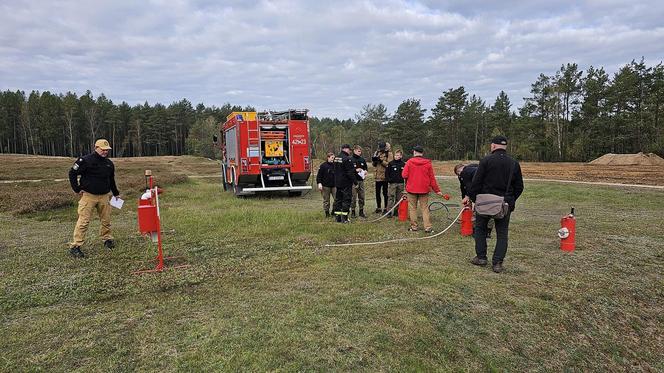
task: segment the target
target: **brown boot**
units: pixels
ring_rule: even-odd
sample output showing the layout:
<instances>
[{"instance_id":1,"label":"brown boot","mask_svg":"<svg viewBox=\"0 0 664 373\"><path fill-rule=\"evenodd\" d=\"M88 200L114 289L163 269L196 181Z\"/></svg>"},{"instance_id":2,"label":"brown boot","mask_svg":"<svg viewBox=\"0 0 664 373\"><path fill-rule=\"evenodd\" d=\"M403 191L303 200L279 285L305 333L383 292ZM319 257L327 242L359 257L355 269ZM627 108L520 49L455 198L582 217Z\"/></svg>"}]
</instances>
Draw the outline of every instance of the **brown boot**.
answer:
<instances>
[{"instance_id":1,"label":"brown boot","mask_svg":"<svg viewBox=\"0 0 664 373\"><path fill-rule=\"evenodd\" d=\"M485 266L489 263L488 262L486 259L482 259L476 256L471 261L471 263L474 265L481 266Z\"/></svg>"},{"instance_id":2,"label":"brown boot","mask_svg":"<svg viewBox=\"0 0 664 373\"><path fill-rule=\"evenodd\" d=\"M493 272L497 273L501 273L504 269L502 262L502 261L500 262L496 262L498 263L493 264L492 268Z\"/></svg>"}]
</instances>

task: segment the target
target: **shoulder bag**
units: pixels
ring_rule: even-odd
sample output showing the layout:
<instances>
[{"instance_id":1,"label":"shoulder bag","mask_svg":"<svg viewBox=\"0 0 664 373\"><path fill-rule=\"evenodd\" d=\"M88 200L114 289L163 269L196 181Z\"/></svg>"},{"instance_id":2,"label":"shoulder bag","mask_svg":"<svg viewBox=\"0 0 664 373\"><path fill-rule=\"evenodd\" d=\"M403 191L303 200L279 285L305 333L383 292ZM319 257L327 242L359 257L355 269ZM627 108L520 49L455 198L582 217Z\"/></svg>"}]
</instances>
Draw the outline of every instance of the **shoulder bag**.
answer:
<instances>
[{"instance_id":1,"label":"shoulder bag","mask_svg":"<svg viewBox=\"0 0 664 373\"><path fill-rule=\"evenodd\" d=\"M502 196L486 193L488 194L477 194L475 201L475 212L479 215L486 217L497 219L503 219L509 212L509 204L505 202L504 196ZM512 161L505 196L508 193L511 183L512 176L514 168L514 161Z\"/></svg>"}]
</instances>

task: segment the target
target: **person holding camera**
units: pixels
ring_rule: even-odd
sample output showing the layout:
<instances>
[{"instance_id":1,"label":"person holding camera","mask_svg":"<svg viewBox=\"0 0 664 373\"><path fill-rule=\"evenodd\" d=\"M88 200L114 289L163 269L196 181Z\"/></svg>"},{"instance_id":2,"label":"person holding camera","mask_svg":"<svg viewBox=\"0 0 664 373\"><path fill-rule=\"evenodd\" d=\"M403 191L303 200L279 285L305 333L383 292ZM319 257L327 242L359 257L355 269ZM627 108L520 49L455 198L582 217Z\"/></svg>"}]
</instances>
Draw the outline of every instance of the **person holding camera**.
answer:
<instances>
[{"instance_id":1,"label":"person holding camera","mask_svg":"<svg viewBox=\"0 0 664 373\"><path fill-rule=\"evenodd\" d=\"M390 144L386 142L380 142L378 145L378 150L372 155L372 164L375 168L375 172L374 176L375 182L375 188L376 208L375 213L386 213L388 206L388 182L386 179L386 171L388 164L392 159L391 148ZM381 210L381 202L385 208ZM381 194L382 196L382 202L381 199Z\"/></svg>"}]
</instances>

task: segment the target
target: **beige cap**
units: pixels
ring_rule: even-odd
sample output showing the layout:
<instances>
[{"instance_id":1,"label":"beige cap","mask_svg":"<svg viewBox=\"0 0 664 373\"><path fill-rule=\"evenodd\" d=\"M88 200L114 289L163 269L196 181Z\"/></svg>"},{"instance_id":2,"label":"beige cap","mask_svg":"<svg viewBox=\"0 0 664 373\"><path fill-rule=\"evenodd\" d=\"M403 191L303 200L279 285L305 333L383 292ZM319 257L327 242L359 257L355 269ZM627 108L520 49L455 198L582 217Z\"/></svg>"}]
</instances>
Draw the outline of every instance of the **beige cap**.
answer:
<instances>
[{"instance_id":1,"label":"beige cap","mask_svg":"<svg viewBox=\"0 0 664 373\"><path fill-rule=\"evenodd\" d=\"M103 150L107 150L112 149L109 143L106 139L100 139L95 142L95 148L99 147L100 148Z\"/></svg>"}]
</instances>

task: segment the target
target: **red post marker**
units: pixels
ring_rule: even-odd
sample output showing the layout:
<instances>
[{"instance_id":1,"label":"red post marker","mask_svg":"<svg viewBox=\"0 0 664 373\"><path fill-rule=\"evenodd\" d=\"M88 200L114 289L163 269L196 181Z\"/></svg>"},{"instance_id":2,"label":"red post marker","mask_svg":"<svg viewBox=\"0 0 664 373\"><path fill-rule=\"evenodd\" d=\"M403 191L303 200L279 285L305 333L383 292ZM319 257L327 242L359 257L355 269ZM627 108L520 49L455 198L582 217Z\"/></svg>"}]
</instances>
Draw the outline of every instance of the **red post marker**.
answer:
<instances>
[{"instance_id":1,"label":"red post marker","mask_svg":"<svg viewBox=\"0 0 664 373\"><path fill-rule=\"evenodd\" d=\"M154 272L161 272L165 269L164 262L164 258L162 245L161 228L159 202L159 195L163 191L154 185L154 180L150 170L145 170L145 177L149 179L149 197L147 196L148 192L146 190L146 195L139 200L138 213L138 220L139 230L141 234L150 236L153 242L157 241L158 249L158 256L155 258L157 263L155 268L150 270L143 270L135 272L135 274ZM188 267L188 265L175 266L169 268L175 268Z\"/></svg>"},{"instance_id":2,"label":"red post marker","mask_svg":"<svg viewBox=\"0 0 664 373\"><path fill-rule=\"evenodd\" d=\"M561 218L561 227L558 232L558 235L561 240L560 247L561 251L572 252L575 250L575 240L576 220L574 214L574 208L572 208L571 213Z\"/></svg>"},{"instance_id":3,"label":"red post marker","mask_svg":"<svg viewBox=\"0 0 664 373\"><path fill-rule=\"evenodd\" d=\"M460 219L461 223L461 236L469 236L473 234L473 221L472 223L473 214L472 209L467 206L463 208Z\"/></svg>"}]
</instances>

